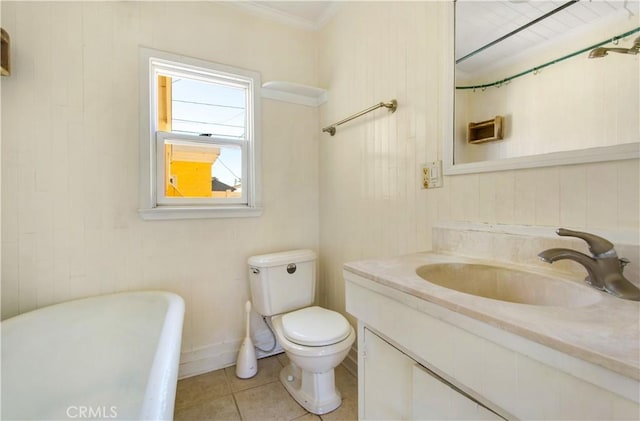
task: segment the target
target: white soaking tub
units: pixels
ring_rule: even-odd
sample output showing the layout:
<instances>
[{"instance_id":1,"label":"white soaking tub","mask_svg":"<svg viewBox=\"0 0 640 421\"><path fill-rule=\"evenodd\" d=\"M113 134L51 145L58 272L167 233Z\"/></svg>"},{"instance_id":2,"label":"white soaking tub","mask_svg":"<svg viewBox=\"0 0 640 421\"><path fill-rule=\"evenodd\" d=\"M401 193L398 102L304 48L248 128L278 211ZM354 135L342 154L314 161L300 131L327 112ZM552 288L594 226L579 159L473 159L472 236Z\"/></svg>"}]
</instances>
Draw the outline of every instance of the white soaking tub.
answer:
<instances>
[{"instance_id":1,"label":"white soaking tub","mask_svg":"<svg viewBox=\"0 0 640 421\"><path fill-rule=\"evenodd\" d=\"M122 293L80 299L43 308L8 319L1 323L2 353L1 418L9 420L119 419L136 420L172 420L176 388L185 302L178 295L166 292L150 291Z\"/></svg>"}]
</instances>

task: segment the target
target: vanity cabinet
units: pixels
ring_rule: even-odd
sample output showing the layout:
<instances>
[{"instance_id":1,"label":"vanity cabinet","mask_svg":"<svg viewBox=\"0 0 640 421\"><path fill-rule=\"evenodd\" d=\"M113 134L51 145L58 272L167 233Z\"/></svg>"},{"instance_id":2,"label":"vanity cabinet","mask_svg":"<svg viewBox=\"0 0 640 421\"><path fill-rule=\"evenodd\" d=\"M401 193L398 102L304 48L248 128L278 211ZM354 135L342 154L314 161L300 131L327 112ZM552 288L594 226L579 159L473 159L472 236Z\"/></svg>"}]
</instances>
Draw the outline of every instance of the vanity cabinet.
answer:
<instances>
[{"instance_id":1,"label":"vanity cabinet","mask_svg":"<svg viewBox=\"0 0 640 421\"><path fill-rule=\"evenodd\" d=\"M640 419L640 383L634 379L451 310L345 269L346 310L358 319L359 419L536 419L540 420L579 419Z\"/></svg>"},{"instance_id":2,"label":"vanity cabinet","mask_svg":"<svg viewBox=\"0 0 640 421\"><path fill-rule=\"evenodd\" d=\"M469 397L452 385L392 345L366 327L362 329L363 339L362 362L364 375L360 378L363 384L363 412L360 419L382 419L405 420L409 419L428 420L499 420L503 419Z\"/></svg>"}]
</instances>

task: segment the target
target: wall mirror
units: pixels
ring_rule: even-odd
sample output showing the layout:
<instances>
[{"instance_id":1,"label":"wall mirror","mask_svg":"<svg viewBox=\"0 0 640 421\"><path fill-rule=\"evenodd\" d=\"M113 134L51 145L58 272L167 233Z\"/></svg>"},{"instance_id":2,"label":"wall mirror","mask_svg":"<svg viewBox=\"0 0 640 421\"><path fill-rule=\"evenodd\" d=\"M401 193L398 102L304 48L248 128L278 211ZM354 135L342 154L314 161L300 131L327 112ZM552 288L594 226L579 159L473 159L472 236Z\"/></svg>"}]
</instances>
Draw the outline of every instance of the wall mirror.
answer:
<instances>
[{"instance_id":1,"label":"wall mirror","mask_svg":"<svg viewBox=\"0 0 640 421\"><path fill-rule=\"evenodd\" d=\"M456 0L455 6L455 87L451 107L454 111L445 145L445 174L456 174L636 158L640 157L640 18L638 2L621 0L609 1L538 1L516 0L488 1Z\"/></svg>"}]
</instances>

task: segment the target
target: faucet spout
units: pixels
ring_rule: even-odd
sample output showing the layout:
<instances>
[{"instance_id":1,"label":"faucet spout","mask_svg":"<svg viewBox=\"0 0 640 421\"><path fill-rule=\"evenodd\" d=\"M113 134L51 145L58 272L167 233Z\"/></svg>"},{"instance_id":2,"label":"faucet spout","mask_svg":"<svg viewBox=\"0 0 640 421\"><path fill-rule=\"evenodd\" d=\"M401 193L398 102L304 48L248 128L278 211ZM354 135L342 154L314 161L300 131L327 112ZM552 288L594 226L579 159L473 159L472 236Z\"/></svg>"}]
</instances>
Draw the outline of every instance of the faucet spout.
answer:
<instances>
[{"instance_id":1,"label":"faucet spout","mask_svg":"<svg viewBox=\"0 0 640 421\"><path fill-rule=\"evenodd\" d=\"M554 248L545 250L537 255L543 260L548 263L553 263L557 261L566 259L574 261L581 264L588 271L588 277L584 280L594 287L601 290L605 290L605 287L597 275L597 260L585 254L575 250L563 248Z\"/></svg>"},{"instance_id":2,"label":"faucet spout","mask_svg":"<svg viewBox=\"0 0 640 421\"><path fill-rule=\"evenodd\" d=\"M561 236L570 236L580 238L588 243L592 257L575 250L564 248L554 248L545 250L537 255L544 261L550 263L565 259L572 260L582 265L588 274L584 281L594 287L617 297L630 300L640 301L640 289L624 277L623 269L628 260L624 259L619 259L612 244L603 238L588 233L566 230L561 228L556 233Z\"/></svg>"}]
</instances>

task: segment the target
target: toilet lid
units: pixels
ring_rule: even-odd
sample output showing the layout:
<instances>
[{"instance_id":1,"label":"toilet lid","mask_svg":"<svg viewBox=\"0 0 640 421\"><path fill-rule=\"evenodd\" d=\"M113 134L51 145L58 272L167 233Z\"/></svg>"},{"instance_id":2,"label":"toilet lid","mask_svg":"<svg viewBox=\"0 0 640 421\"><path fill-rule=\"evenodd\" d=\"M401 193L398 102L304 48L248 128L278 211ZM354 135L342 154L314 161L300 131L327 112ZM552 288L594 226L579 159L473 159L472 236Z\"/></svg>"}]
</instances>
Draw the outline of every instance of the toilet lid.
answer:
<instances>
[{"instance_id":1,"label":"toilet lid","mask_svg":"<svg viewBox=\"0 0 640 421\"><path fill-rule=\"evenodd\" d=\"M339 342L347 337L351 330L350 323L339 313L316 306L313 306L282 315L283 333L287 339L300 345L311 346L323 346L333 344Z\"/></svg>"}]
</instances>

